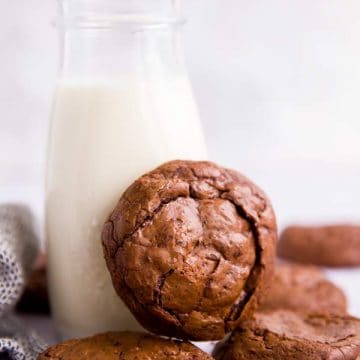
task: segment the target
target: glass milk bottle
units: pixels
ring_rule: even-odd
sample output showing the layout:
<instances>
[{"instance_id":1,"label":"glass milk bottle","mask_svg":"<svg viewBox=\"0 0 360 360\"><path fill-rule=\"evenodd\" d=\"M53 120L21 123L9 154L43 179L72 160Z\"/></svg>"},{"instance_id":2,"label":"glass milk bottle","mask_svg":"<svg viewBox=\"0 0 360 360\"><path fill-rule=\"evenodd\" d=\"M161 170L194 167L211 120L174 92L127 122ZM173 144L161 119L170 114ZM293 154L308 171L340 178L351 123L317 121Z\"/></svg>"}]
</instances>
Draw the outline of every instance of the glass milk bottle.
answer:
<instances>
[{"instance_id":1,"label":"glass milk bottle","mask_svg":"<svg viewBox=\"0 0 360 360\"><path fill-rule=\"evenodd\" d=\"M47 179L47 238L49 261L49 280L52 310L59 335L63 338L82 336L109 330L132 330L140 327L115 293L103 257L100 234L104 222L125 189L141 174L171 159L205 159L207 155L202 130L188 77L184 66L179 39L179 29L181 22L176 12L177 4L170 0L62 0L60 4L61 15L59 20L62 42L62 59L53 112L49 148Z\"/></svg>"}]
</instances>

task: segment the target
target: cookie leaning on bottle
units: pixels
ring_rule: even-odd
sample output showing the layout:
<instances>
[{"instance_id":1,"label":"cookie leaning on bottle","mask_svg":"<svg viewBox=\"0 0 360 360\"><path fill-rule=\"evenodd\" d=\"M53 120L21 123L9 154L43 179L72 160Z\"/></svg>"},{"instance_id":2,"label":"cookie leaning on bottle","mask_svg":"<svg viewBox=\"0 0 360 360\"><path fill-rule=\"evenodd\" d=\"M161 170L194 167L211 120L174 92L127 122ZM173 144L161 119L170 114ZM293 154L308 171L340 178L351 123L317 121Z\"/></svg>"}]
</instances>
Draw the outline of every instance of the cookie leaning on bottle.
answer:
<instances>
[{"instance_id":1,"label":"cookie leaning on bottle","mask_svg":"<svg viewBox=\"0 0 360 360\"><path fill-rule=\"evenodd\" d=\"M236 171L224 168L210 162L180 161L166 163L141 177L125 191L104 227L102 236L105 257L116 291L142 325L147 329L157 334L195 340L211 340L220 339L228 332L234 329L240 320L252 316L273 276L275 244L277 232L275 216L268 198L254 183Z\"/></svg>"}]
</instances>

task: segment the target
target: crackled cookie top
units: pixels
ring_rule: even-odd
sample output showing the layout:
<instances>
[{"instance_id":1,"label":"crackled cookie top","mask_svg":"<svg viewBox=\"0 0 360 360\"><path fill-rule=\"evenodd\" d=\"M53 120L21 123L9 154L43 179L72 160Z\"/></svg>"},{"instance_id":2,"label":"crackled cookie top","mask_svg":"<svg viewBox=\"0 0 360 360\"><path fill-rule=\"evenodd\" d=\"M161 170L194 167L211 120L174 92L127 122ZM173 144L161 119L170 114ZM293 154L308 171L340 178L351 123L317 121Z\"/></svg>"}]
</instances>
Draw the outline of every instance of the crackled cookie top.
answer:
<instances>
[{"instance_id":1,"label":"crackled cookie top","mask_svg":"<svg viewBox=\"0 0 360 360\"><path fill-rule=\"evenodd\" d=\"M187 360L191 359L196 360L209 360L213 358L194 346L190 343L170 340L157 337L145 333L127 332L110 332L83 339L70 340L60 344L52 346L41 354L39 355L38 360L135 360Z\"/></svg>"},{"instance_id":2,"label":"crackled cookie top","mask_svg":"<svg viewBox=\"0 0 360 360\"><path fill-rule=\"evenodd\" d=\"M226 169L209 162L172 161L139 178L123 195L104 227L103 242L105 256L115 289L142 325L153 332L170 336L200 340L220 339L226 333L234 328L239 319L252 314L263 292L266 280L272 273L276 232L275 218L270 204L263 192L246 178L235 171Z\"/></svg>"},{"instance_id":3,"label":"crackled cookie top","mask_svg":"<svg viewBox=\"0 0 360 360\"><path fill-rule=\"evenodd\" d=\"M292 312L288 310L276 310L256 314L254 319L245 321L234 332L226 344L218 350L216 358L220 360L244 360L269 359L286 360L290 359L301 360L356 360L360 353L360 320L349 316L317 314L303 314Z\"/></svg>"},{"instance_id":4,"label":"crackled cookie top","mask_svg":"<svg viewBox=\"0 0 360 360\"><path fill-rule=\"evenodd\" d=\"M293 264L282 264L275 267L275 275L271 283L270 289L266 296L265 300L261 307L262 310L281 309L287 309L295 311L318 312L324 312L340 314L347 314L347 301L344 292L327 279L323 273L319 268L312 266Z\"/></svg>"},{"instance_id":5,"label":"crackled cookie top","mask_svg":"<svg viewBox=\"0 0 360 360\"><path fill-rule=\"evenodd\" d=\"M281 234L278 245L278 255L286 259L302 263L334 267L360 266L360 225L340 224L337 225L313 226L289 226Z\"/></svg>"}]
</instances>

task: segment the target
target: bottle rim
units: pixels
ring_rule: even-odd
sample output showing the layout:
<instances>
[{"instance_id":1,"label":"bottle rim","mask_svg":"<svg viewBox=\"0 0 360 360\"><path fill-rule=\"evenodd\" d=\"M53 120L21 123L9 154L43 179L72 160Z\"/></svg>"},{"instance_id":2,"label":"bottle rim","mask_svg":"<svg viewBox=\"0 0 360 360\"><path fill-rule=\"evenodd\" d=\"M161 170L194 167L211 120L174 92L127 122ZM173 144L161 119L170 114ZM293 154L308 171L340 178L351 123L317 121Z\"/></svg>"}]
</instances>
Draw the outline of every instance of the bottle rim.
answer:
<instances>
[{"instance_id":1,"label":"bottle rim","mask_svg":"<svg viewBox=\"0 0 360 360\"><path fill-rule=\"evenodd\" d=\"M81 0L57 0L59 8L59 16L55 19L54 23L57 27L64 28L81 28L108 29L127 24L139 27L150 27L173 26L181 25L185 23L185 18L180 15L180 0L164 0L167 5L164 10L159 4L158 0L153 0L155 4L160 7L141 7L141 0L139 2L136 7L132 6L126 6L127 2L119 3L118 0L113 2L109 0L110 7L105 6L106 2L98 2L98 0L87 1ZM136 4L136 2L132 2L129 4ZM150 0L148 4L152 4Z\"/></svg>"},{"instance_id":2,"label":"bottle rim","mask_svg":"<svg viewBox=\"0 0 360 360\"><path fill-rule=\"evenodd\" d=\"M155 17L147 15L131 14L123 14L119 15L108 16L90 15L83 15L63 18L62 16L56 18L53 22L54 25L59 28L78 28L101 29L109 29L126 24L142 27L152 27L175 26L179 26L186 23L186 19L182 17L172 18L174 17Z\"/></svg>"}]
</instances>

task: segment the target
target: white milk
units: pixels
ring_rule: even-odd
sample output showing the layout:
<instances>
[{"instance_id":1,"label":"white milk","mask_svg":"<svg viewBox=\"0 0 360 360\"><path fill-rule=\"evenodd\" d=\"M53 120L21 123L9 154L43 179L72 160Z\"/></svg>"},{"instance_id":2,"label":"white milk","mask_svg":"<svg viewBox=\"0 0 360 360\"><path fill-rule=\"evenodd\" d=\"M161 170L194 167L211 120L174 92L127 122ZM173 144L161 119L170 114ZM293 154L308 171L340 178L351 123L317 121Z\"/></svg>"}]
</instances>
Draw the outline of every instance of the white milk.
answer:
<instances>
[{"instance_id":1,"label":"white milk","mask_svg":"<svg viewBox=\"0 0 360 360\"><path fill-rule=\"evenodd\" d=\"M165 82L155 81L139 82L130 77L109 83L63 82L58 85L51 131L49 163L47 185L47 229L49 260L49 279L52 308L59 333L63 338L89 335L100 331L134 329L139 326L115 293L103 256L101 241L102 226L123 192L137 177L168 160L177 159L206 159L207 153L197 111L187 79L180 77Z\"/></svg>"}]
</instances>

